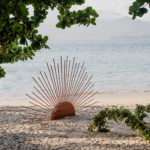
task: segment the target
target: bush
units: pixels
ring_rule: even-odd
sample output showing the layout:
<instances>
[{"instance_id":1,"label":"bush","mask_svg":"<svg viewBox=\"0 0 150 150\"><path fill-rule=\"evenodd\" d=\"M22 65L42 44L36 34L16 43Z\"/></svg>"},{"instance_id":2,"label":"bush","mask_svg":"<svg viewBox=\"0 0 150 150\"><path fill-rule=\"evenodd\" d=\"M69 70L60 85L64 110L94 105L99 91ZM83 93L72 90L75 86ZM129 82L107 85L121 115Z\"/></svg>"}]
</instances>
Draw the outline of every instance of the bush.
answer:
<instances>
[{"instance_id":1,"label":"bush","mask_svg":"<svg viewBox=\"0 0 150 150\"><path fill-rule=\"evenodd\" d=\"M119 121L123 121L124 120L126 125L130 127L133 131L137 129L137 134L139 135L143 135L144 139L150 141L150 128L146 126L146 123L142 120L146 117L148 117L148 115L144 112L150 112L150 105L146 106L138 105L137 106L135 110L135 114L134 114L129 110L122 107L120 108L115 107L117 106L112 106L114 107L110 109L108 108L104 108L106 109L102 110L96 115L92 118L93 123L88 127L88 131L92 131L97 128L97 131L102 132L109 132L110 130L108 125L107 124L107 120L113 120L118 123L118 119Z\"/></svg>"}]
</instances>

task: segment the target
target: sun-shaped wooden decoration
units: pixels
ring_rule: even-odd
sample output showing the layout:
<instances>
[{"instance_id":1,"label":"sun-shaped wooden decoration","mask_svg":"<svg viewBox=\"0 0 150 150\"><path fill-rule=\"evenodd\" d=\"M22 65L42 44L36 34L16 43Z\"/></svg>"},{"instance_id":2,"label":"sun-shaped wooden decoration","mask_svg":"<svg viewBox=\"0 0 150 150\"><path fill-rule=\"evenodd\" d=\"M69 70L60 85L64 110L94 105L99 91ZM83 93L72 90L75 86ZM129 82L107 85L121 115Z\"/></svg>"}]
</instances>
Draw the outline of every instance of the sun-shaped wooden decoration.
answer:
<instances>
[{"instance_id":1,"label":"sun-shaped wooden decoration","mask_svg":"<svg viewBox=\"0 0 150 150\"><path fill-rule=\"evenodd\" d=\"M62 56L60 60L60 67L58 63L57 62L57 66L56 66L54 58L53 59L54 67L48 65L48 62L47 64L50 80L49 79L45 72L44 71L44 76L40 71L41 77L42 78L38 77L39 81L39 82L33 78L36 83L37 84L39 89L35 87L34 87L38 93L38 95L33 92L34 97L32 97L27 94L26 95L32 99L35 103L31 102L30 103L34 106L38 108L36 109L29 107L22 106L22 107L27 108L39 113L30 113L30 114L38 116L42 116L43 117L31 118L25 118L28 119L42 120L39 122L46 121L60 119L67 116L74 116L79 113L83 113L89 109L88 107L98 102L93 102L94 99L92 98L97 92L94 93L94 90L92 90L94 84L91 85L90 79L91 81L92 75L88 80L88 76L86 71L85 73L84 63L80 68L80 62L79 64L75 63L75 58L74 58L72 63L68 60L68 56L67 55L66 60L62 61Z\"/></svg>"}]
</instances>

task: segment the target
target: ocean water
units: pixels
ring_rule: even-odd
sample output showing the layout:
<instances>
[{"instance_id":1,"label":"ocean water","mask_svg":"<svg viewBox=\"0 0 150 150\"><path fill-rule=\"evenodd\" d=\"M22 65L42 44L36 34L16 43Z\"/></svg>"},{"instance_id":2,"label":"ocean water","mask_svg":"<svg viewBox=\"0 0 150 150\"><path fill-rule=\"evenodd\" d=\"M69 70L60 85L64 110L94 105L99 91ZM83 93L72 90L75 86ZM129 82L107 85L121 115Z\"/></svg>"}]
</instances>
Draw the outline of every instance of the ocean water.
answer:
<instances>
[{"instance_id":1,"label":"ocean water","mask_svg":"<svg viewBox=\"0 0 150 150\"><path fill-rule=\"evenodd\" d=\"M30 93L33 91L35 83L32 77L36 78L40 75L39 71L44 72L45 70L48 74L46 63L53 64L53 59L54 57L56 62L60 63L60 57L61 55L65 60L67 55L71 63L74 56L77 63L85 63L86 71L89 76L93 75L92 81L94 84L94 89L101 94L126 93L137 93L150 92L150 42L147 40L136 40L132 41L126 40L53 40L48 43L51 49L43 49L35 54L35 59L22 62L20 61L13 64L3 64L2 66L6 72L6 77L1 79L0 80L0 96L17 95L22 95Z\"/></svg>"}]
</instances>

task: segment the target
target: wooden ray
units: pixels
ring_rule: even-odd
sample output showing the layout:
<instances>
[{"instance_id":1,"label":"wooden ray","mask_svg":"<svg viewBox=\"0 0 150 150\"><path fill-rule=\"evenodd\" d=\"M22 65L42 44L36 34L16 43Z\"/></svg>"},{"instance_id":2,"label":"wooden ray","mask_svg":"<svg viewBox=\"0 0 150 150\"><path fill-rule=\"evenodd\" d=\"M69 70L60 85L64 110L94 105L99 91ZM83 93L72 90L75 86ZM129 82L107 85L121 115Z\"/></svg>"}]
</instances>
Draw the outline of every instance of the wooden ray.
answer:
<instances>
[{"instance_id":1,"label":"wooden ray","mask_svg":"<svg viewBox=\"0 0 150 150\"><path fill-rule=\"evenodd\" d=\"M31 123L28 124L36 124L47 121L50 121L50 119L46 120L44 120Z\"/></svg>"},{"instance_id":2,"label":"wooden ray","mask_svg":"<svg viewBox=\"0 0 150 150\"><path fill-rule=\"evenodd\" d=\"M56 92L56 91L53 80L51 74L48 64L47 62L47 67L49 72L50 78L51 79L54 90L53 92L55 93L56 98L57 102L59 102L58 99ZM53 89L52 88L52 90L53 90Z\"/></svg>"},{"instance_id":3,"label":"wooden ray","mask_svg":"<svg viewBox=\"0 0 150 150\"><path fill-rule=\"evenodd\" d=\"M51 110L51 109L41 103L30 96L26 94L26 95L32 99L36 102L38 103L49 110Z\"/></svg>"},{"instance_id":4,"label":"wooden ray","mask_svg":"<svg viewBox=\"0 0 150 150\"><path fill-rule=\"evenodd\" d=\"M76 108L76 111L79 110L80 108L83 108L83 109L90 106L91 104L89 104L91 101L93 101L94 99L91 99L87 102L86 103L80 106L78 108ZM89 105L87 105L88 103ZM90 102L89 101L90 101ZM94 104L94 103L93 104Z\"/></svg>"},{"instance_id":5,"label":"wooden ray","mask_svg":"<svg viewBox=\"0 0 150 150\"><path fill-rule=\"evenodd\" d=\"M94 100L93 98L91 101L91 98L89 101L83 104L75 110L77 111L82 108L82 109L86 107L88 107L98 102L95 102L91 104L90 104L93 99ZM88 104L88 105L87 106L87 104Z\"/></svg>"},{"instance_id":6,"label":"wooden ray","mask_svg":"<svg viewBox=\"0 0 150 150\"><path fill-rule=\"evenodd\" d=\"M65 59L63 62L63 91L64 93L63 94L64 102L66 102L66 84L65 86L66 79L65 70L66 66L65 68L66 63L65 65Z\"/></svg>"},{"instance_id":7,"label":"wooden ray","mask_svg":"<svg viewBox=\"0 0 150 150\"><path fill-rule=\"evenodd\" d=\"M56 104L57 103L56 98L57 100L55 93L53 91L47 76L45 72L44 73L46 78L49 86L49 90L52 96L52 102L53 100ZM47 64L48 64L48 63L47 62Z\"/></svg>"},{"instance_id":8,"label":"wooden ray","mask_svg":"<svg viewBox=\"0 0 150 150\"><path fill-rule=\"evenodd\" d=\"M52 112L52 110L46 109L41 106L38 105L32 102L28 102L31 104L44 110L48 112Z\"/></svg>"},{"instance_id":9,"label":"wooden ray","mask_svg":"<svg viewBox=\"0 0 150 150\"><path fill-rule=\"evenodd\" d=\"M98 93L99 92L95 92L95 93L91 95L91 96L84 100L86 101L90 99L92 97ZM81 102L77 105L78 106Z\"/></svg>"},{"instance_id":10,"label":"wooden ray","mask_svg":"<svg viewBox=\"0 0 150 150\"><path fill-rule=\"evenodd\" d=\"M76 101L78 101L77 98L78 100L81 96L83 92L84 93L87 88L88 88L91 83L89 83L92 77L92 75L84 86L83 89L82 87L80 93L82 93L78 95L76 99ZM78 90L78 92L79 92L79 91Z\"/></svg>"},{"instance_id":11,"label":"wooden ray","mask_svg":"<svg viewBox=\"0 0 150 150\"><path fill-rule=\"evenodd\" d=\"M51 103L51 105L53 105L52 102L50 100L51 99L51 96L49 95L49 93L45 87L43 83L39 77L38 78L40 80L41 83L42 84L46 92L47 92L47 94L42 90L48 99L50 104ZM48 94L48 95L47 95Z\"/></svg>"},{"instance_id":12,"label":"wooden ray","mask_svg":"<svg viewBox=\"0 0 150 150\"><path fill-rule=\"evenodd\" d=\"M66 92L67 96L67 102L69 102L70 98L70 90L69 86L70 82L69 81L71 77L70 70L70 65L71 67L70 63L71 65L71 61L69 61L69 64L68 73L66 68L66 74L67 78L66 83L66 90L67 94ZM66 66L67 66L67 65L66 64Z\"/></svg>"},{"instance_id":13,"label":"wooden ray","mask_svg":"<svg viewBox=\"0 0 150 150\"><path fill-rule=\"evenodd\" d=\"M77 94L76 93L76 90L78 83L79 80L78 80L82 71L84 64L83 62L83 64L80 71L76 81L75 84L74 89L73 87L74 98ZM84 71L85 71L85 70L84 69Z\"/></svg>"},{"instance_id":14,"label":"wooden ray","mask_svg":"<svg viewBox=\"0 0 150 150\"><path fill-rule=\"evenodd\" d=\"M21 106L21 107L33 110L35 111L42 112L48 114L52 114L50 113L49 113L39 110L34 109L29 107Z\"/></svg>"},{"instance_id":15,"label":"wooden ray","mask_svg":"<svg viewBox=\"0 0 150 150\"><path fill-rule=\"evenodd\" d=\"M57 74L55 62L54 57L53 60L54 68L55 72L56 82L57 90L58 100L59 102L59 87Z\"/></svg>"},{"instance_id":16,"label":"wooden ray","mask_svg":"<svg viewBox=\"0 0 150 150\"><path fill-rule=\"evenodd\" d=\"M80 84L80 85L77 90L77 94L75 98L74 100L73 98L73 102L76 101L77 101L78 97L83 94L81 93L82 89L84 88L82 88L85 82L88 77L88 76L85 75L87 74L86 72L83 79Z\"/></svg>"},{"instance_id":17,"label":"wooden ray","mask_svg":"<svg viewBox=\"0 0 150 150\"><path fill-rule=\"evenodd\" d=\"M76 86L75 93L74 91L75 96L73 100L72 101L73 104L78 96L78 95L82 94L78 92L81 90L81 89L88 76L86 76L87 74L87 72L84 74L84 72L85 70L84 68L84 71L83 72L79 81L80 81L78 86ZM83 74L85 75L83 76ZM82 79L82 75L83 77Z\"/></svg>"},{"instance_id":18,"label":"wooden ray","mask_svg":"<svg viewBox=\"0 0 150 150\"><path fill-rule=\"evenodd\" d=\"M61 65L61 69L60 67L61 71L60 74L61 72L61 88L62 86L61 91L61 100L64 101L62 95L63 97L63 81L62 74L63 76L62 69L62 55L60 60L61 62L60 61Z\"/></svg>"},{"instance_id":19,"label":"wooden ray","mask_svg":"<svg viewBox=\"0 0 150 150\"><path fill-rule=\"evenodd\" d=\"M72 78L70 88L70 93L71 101L73 98L72 88L73 86L73 81L74 79L72 75ZM73 71L73 75L74 75L77 64L76 62L75 67Z\"/></svg>"},{"instance_id":20,"label":"wooden ray","mask_svg":"<svg viewBox=\"0 0 150 150\"><path fill-rule=\"evenodd\" d=\"M71 94L70 91L70 86L72 78L72 73L74 65L75 57L74 57L72 66L71 73L69 80L69 86L68 84L69 90L69 94L68 92L69 96L68 98L70 102L71 99L70 94Z\"/></svg>"},{"instance_id":21,"label":"wooden ray","mask_svg":"<svg viewBox=\"0 0 150 150\"><path fill-rule=\"evenodd\" d=\"M87 89L89 87L87 86L85 89L78 97L77 100L75 101L74 106L76 106L79 102L82 101L82 99L85 99L92 91L90 91L91 90L91 88L94 87L92 86L89 89ZM86 91L87 90L87 91ZM90 92L89 92L90 91Z\"/></svg>"},{"instance_id":22,"label":"wooden ray","mask_svg":"<svg viewBox=\"0 0 150 150\"><path fill-rule=\"evenodd\" d=\"M50 120L50 117L41 117L39 118L22 118L25 119L48 119L49 118Z\"/></svg>"},{"instance_id":23,"label":"wooden ray","mask_svg":"<svg viewBox=\"0 0 150 150\"><path fill-rule=\"evenodd\" d=\"M43 85L49 96L51 100L54 98L52 97L51 93L46 81L45 80L41 72L40 73L43 79L45 84L47 85L45 86L49 89L46 89L44 85ZM49 101L54 105L55 105L53 102L53 101Z\"/></svg>"},{"instance_id":24,"label":"wooden ray","mask_svg":"<svg viewBox=\"0 0 150 150\"><path fill-rule=\"evenodd\" d=\"M67 71L68 67L68 55L66 58L66 66L65 71L66 83L65 82L66 86L66 103L68 100L67 98L68 94L68 88L67 87L68 77L67 73L68 69Z\"/></svg>"},{"instance_id":25,"label":"wooden ray","mask_svg":"<svg viewBox=\"0 0 150 150\"><path fill-rule=\"evenodd\" d=\"M73 82L74 84L75 73L77 65L77 63L75 63L75 67L73 71L73 75L71 81L70 88L72 94Z\"/></svg>"},{"instance_id":26,"label":"wooden ray","mask_svg":"<svg viewBox=\"0 0 150 150\"><path fill-rule=\"evenodd\" d=\"M85 105L85 109L83 108L82 108L78 110L76 110L76 113L79 113L84 112L88 110L91 110L91 108L86 108L86 107ZM95 103L91 103L93 104L87 106L88 107L97 103L96 101Z\"/></svg>"},{"instance_id":27,"label":"wooden ray","mask_svg":"<svg viewBox=\"0 0 150 150\"><path fill-rule=\"evenodd\" d=\"M88 93L84 95L83 93L82 97L84 98L81 98L80 101L79 99L75 105L74 103L74 107L77 107L78 105L81 106L79 105L84 99L86 101L85 97L86 99L93 91L94 90L91 91Z\"/></svg>"},{"instance_id":28,"label":"wooden ray","mask_svg":"<svg viewBox=\"0 0 150 150\"><path fill-rule=\"evenodd\" d=\"M48 116L50 115L38 114L32 113L28 113L26 114L37 115L44 116Z\"/></svg>"},{"instance_id":29,"label":"wooden ray","mask_svg":"<svg viewBox=\"0 0 150 150\"><path fill-rule=\"evenodd\" d=\"M51 106L48 104L37 95L33 92L31 93L34 95L38 98L39 98L39 100L43 102L45 104L51 108ZM26 95L28 96L27 93ZM52 107L52 108L53 108L54 107Z\"/></svg>"},{"instance_id":30,"label":"wooden ray","mask_svg":"<svg viewBox=\"0 0 150 150\"><path fill-rule=\"evenodd\" d=\"M36 87L34 87L43 98L48 102L51 107L53 107L50 103L43 95Z\"/></svg>"},{"instance_id":31,"label":"wooden ray","mask_svg":"<svg viewBox=\"0 0 150 150\"><path fill-rule=\"evenodd\" d=\"M90 86L87 90L88 91L83 92L86 94L82 94L80 98L81 99L85 96L89 94L91 92L89 92L94 85L94 84ZM74 102L74 107L78 101L80 100L76 101L76 102L75 104Z\"/></svg>"},{"instance_id":32,"label":"wooden ray","mask_svg":"<svg viewBox=\"0 0 150 150\"><path fill-rule=\"evenodd\" d=\"M77 112L84 111L84 109L83 111L84 107L87 108L85 107L89 107L99 102L97 101L91 104L83 107L83 106L79 109L75 111ZM94 100L94 99L93 98L93 100Z\"/></svg>"},{"instance_id":33,"label":"wooden ray","mask_svg":"<svg viewBox=\"0 0 150 150\"><path fill-rule=\"evenodd\" d=\"M43 92L46 96L48 99L50 98L47 96L47 95L38 83L33 77L34 80ZM49 100L46 99L37 89L38 88L34 87L43 97L47 100L49 104L50 104Z\"/></svg>"},{"instance_id":34,"label":"wooden ray","mask_svg":"<svg viewBox=\"0 0 150 150\"><path fill-rule=\"evenodd\" d=\"M75 83L78 70L80 63L79 63L76 71L75 76L72 82L73 82L72 85L71 91L72 93L71 92L72 98L73 99L74 99L76 95L75 96L74 89L74 88L76 84Z\"/></svg>"},{"instance_id":35,"label":"wooden ray","mask_svg":"<svg viewBox=\"0 0 150 150\"><path fill-rule=\"evenodd\" d=\"M60 103L61 100L61 89L62 91L61 87L62 89L61 84L60 76L59 69L59 64L57 64L58 73L59 83L59 95L58 93L59 97L59 99L58 97Z\"/></svg>"},{"instance_id":36,"label":"wooden ray","mask_svg":"<svg viewBox=\"0 0 150 150\"><path fill-rule=\"evenodd\" d=\"M40 73L41 77L38 77L38 82L33 76L33 79L36 83L40 90L39 90L34 86L37 92L37 94L36 95L33 91L32 93L35 97L35 98L26 94L29 98L33 100L35 103L31 102L28 102L37 108L41 108L39 109L34 109L29 107L21 106L32 111L34 111L26 114L34 115L37 117L24 118L26 119L37 120L33 123L40 123L44 121L48 121L53 120L60 119L67 116L74 116L74 115L79 113L83 113L88 110L88 107L94 104L95 104L95 102L93 103L94 98L93 100L92 98L97 92L93 94L94 89L93 91L92 89L94 85L93 83L91 86L91 82L92 76L88 77L86 70L86 69L83 62L80 69L80 63L76 63L75 61L75 57L74 56L72 63L69 59L68 61L68 55L65 60L62 60L62 55L60 58L60 63L55 62L55 60L53 57L53 65L49 65L46 62L49 76L44 71L44 75L40 70ZM37 121L38 118L41 121Z\"/></svg>"},{"instance_id":37,"label":"wooden ray","mask_svg":"<svg viewBox=\"0 0 150 150\"><path fill-rule=\"evenodd\" d=\"M54 75L52 65L50 65L51 70L52 74L52 78L54 85L56 94L57 100L58 100L58 90L56 85L56 81L54 80L56 80ZM58 101L58 102L59 102L60 101Z\"/></svg>"},{"instance_id":38,"label":"wooden ray","mask_svg":"<svg viewBox=\"0 0 150 150\"><path fill-rule=\"evenodd\" d=\"M67 86L67 100L69 103L69 86L68 85L69 81L69 77L70 65L70 60L69 62L69 66L67 76L67 84L66 82Z\"/></svg>"}]
</instances>

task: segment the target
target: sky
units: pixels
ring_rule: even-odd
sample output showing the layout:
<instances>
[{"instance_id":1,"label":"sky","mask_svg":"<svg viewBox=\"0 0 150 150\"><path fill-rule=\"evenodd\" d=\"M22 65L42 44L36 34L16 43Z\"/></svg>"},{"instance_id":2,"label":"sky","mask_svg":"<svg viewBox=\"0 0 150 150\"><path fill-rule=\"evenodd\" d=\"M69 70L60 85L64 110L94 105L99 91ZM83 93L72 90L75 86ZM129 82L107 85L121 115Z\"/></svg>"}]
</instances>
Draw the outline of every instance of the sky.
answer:
<instances>
[{"instance_id":1,"label":"sky","mask_svg":"<svg viewBox=\"0 0 150 150\"><path fill-rule=\"evenodd\" d=\"M129 8L135 0L85 0L85 3L82 5L76 5L72 7L70 11L76 10L82 10L89 6L93 6L91 7L96 10L99 15L100 16L96 19L97 25L95 25L99 28L103 27L102 26L100 23L105 20L116 20L123 17L129 17L131 18L132 16L128 14ZM41 23L39 28L38 29L40 34L44 35L48 35L51 39L59 37L63 38L65 34L65 37L72 38L71 35L71 34L75 34L75 30L77 33L76 37L80 37L81 34L87 34L87 31L90 36L95 28L95 26L91 25L90 25L87 30L86 27L75 25L70 28L67 28L64 30L56 28L56 24L58 23L57 15L59 14L57 9L55 8L53 11L49 9L48 12L49 12L46 19L45 18L44 23ZM139 17L136 18L136 20L146 21L150 21L150 12L149 12L141 18ZM30 16L31 15L33 14L33 10L32 7L29 7ZM105 24L104 27L105 29ZM82 29L77 29L80 28ZM83 32L82 30L83 28Z\"/></svg>"},{"instance_id":2,"label":"sky","mask_svg":"<svg viewBox=\"0 0 150 150\"><path fill-rule=\"evenodd\" d=\"M112 19L116 17L117 15L119 18L119 14L121 18L121 16L127 16L131 17L128 13L129 8L135 0L85 0L85 4L79 7L80 8L84 8L88 6L91 6L99 13L100 17L100 18L111 19L109 16L109 15L112 16ZM150 19L150 13L149 13L147 14L146 15L142 17L142 19L140 18L138 19L150 21L149 17ZM106 13L101 13L101 12L105 12Z\"/></svg>"},{"instance_id":3,"label":"sky","mask_svg":"<svg viewBox=\"0 0 150 150\"><path fill-rule=\"evenodd\" d=\"M80 10L87 8L85 7L91 6L97 11L99 15L99 19L111 20L120 18L125 16L132 17L132 16L128 14L129 7L130 7L135 0L85 0L85 2L84 4L80 6L81 5L76 5L71 8L71 10L77 10L82 9ZM54 21L52 22L49 21L50 24L52 24L56 21L57 21L58 10L55 8L53 11L49 10L49 13L47 17L49 19L54 19ZM136 18L143 21L150 21L150 12L149 12L141 18L139 17ZM32 10L30 6L30 13L31 15L33 10Z\"/></svg>"},{"instance_id":4,"label":"sky","mask_svg":"<svg viewBox=\"0 0 150 150\"><path fill-rule=\"evenodd\" d=\"M129 6L133 5L131 4L136 0L85 0L85 2L84 4L80 6L80 5L73 6L71 10L75 10L84 9L89 6L91 6L97 11L99 15L99 19L105 19L107 20L114 19L125 16L131 17L132 16L128 14ZM137 19L145 21L150 21L150 12L149 12L141 18L138 17ZM49 11L50 13L48 17L57 17L58 13L59 12L55 9L52 14L52 11Z\"/></svg>"}]
</instances>

